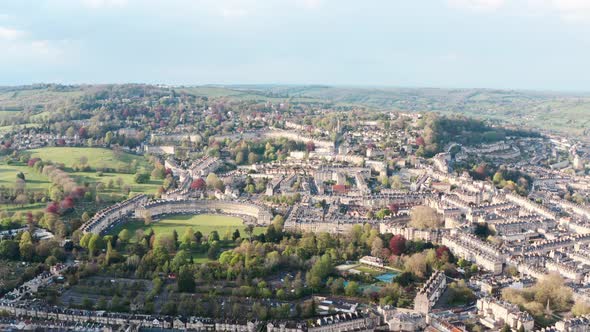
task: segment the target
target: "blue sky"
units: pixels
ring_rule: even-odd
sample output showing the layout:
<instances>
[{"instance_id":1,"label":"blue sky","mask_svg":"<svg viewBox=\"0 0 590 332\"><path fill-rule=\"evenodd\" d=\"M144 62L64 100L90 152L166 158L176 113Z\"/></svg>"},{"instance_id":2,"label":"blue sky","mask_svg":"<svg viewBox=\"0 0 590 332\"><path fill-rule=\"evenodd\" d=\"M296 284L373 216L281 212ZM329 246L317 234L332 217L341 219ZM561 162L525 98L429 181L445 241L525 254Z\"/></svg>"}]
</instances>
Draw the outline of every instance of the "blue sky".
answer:
<instances>
[{"instance_id":1,"label":"blue sky","mask_svg":"<svg viewBox=\"0 0 590 332\"><path fill-rule=\"evenodd\" d=\"M262 83L351 85L362 86L467 87L590 91L590 0L161 0L1 0L0 5L0 85L28 84L38 82L81 83L112 83L135 82L177 84L251 84Z\"/></svg>"}]
</instances>

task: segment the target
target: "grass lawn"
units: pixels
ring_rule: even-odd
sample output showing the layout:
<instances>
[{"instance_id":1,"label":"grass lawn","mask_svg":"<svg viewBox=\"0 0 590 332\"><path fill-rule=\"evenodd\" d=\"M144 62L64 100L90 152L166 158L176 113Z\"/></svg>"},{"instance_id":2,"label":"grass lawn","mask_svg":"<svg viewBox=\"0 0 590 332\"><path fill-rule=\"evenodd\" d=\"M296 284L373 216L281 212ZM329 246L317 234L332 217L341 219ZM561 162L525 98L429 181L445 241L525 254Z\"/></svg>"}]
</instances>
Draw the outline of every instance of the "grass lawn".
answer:
<instances>
[{"instance_id":1,"label":"grass lawn","mask_svg":"<svg viewBox=\"0 0 590 332\"><path fill-rule=\"evenodd\" d=\"M163 180L150 180L148 183L140 184L135 183L134 178L134 174L112 173L103 173L101 177L97 172L72 172L70 173L77 182L81 184L86 183L95 183L102 182L106 187L109 181L113 180L115 187L113 190L105 189L105 193L114 192L122 192L117 186L118 177L122 179L124 183L123 186L128 185L130 186L133 193L155 194L160 186L162 185Z\"/></svg>"},{"instance_id":2,"label":"grass lawn","mask_svg":"<svg viewBox=\"0 0 590 332\"><path fill-rule=\"evenodd\" d=\"M37 173L31 168L25 165L15 165L17 164L8 165L3 162L0 166L0 184L6 187L13 188L15 184L17 178L16 176L19 172L23 172L25 176L26 186L25 188L28 190L45 190L51 186L49 179L42 175Z\"/></svg>"},{"instance_id":3,"label":"grass lawn","mask_svg":"<svg viewBox=\"0 0 590 332\"><path fill-rule=\"evenodd\" d=\"M138 229L142 229L146 232L149 232L149 229L153 229L156 235L162 235L171 234L175 229L180 237L188 227L192 227L195 232L200 231L203 235L207 235L216 229L222 238L228 230L232 233L235 229L239 229L242 237L246 237L245 228L241 219L237 217L223 215L201 214L199 215L180 215L166 216L164 219L153 221L151 225L145 226L143 221L132 221L115 227L108 233L113 234L117 234L124 229L128 229L133 234ZM253 234L260 234L265 231L265 227L256 227Z\"/></svg>"},{"instance_id":4,"label":"grass lawn","mask_svg":"<svg viewBox=\"0 0 590 332\"><path fill-rule=\"evenodd\" d=\"M28 212L43 211L47 207L47 203L35 203L31 204L26 204L21 207L20 205L8 204L4 204L0 205L0 209L1 211L12 212Z\"/></svg>"},{"instance_id":5,"label":"grass lawn","mask_svg":"<svg viewBox=\"0 0 590 332\"><path fill-rule=\"evenodd\" d=\"M102 148L74 147L46 147L38 149L28 150L32 155L32 157L38 157L45 161L50 161L62 163L69 167L79 163L80 157L86 157L90 166L94 168L101 167L107 167L117 169L123 167L128 167L128 164L134 160L137 160L140 167L149 167L148 163L143 156L136 155L124 152L114 151L110 149Z\"/></svg>"}]
</instances>

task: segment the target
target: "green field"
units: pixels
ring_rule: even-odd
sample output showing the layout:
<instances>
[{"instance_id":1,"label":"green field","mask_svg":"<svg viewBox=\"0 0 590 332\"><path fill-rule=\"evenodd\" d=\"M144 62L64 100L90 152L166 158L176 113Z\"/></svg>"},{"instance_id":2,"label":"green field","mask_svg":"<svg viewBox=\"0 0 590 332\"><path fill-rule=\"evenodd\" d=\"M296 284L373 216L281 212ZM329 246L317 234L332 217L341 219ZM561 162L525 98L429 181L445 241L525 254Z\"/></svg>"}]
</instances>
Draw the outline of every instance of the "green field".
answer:
<instances>
[{"instance_id":1,"label":"green field","mask_svg":"<svg viewBox=\"0 0 590 332\"><path fill-rule=\"evenodd\" d=\"M134 174L105 172L101 174L95 171L87 172L74 172L71 167L79 162L84 155L88 160L88 165L93 168L99 167L105 167L119 169L129 169L129 164L136 159L139 170L150 171L151 167L145 157L103 148L63 147L46 147L29 151L32 157L38 157L44 160L66 164L66 171L81 185L101 182L105 185L100 197L106 202L123 201L127 196L124 189L129 186L132 194L142 193L154 195L162 184L162 180L152 180L144 184L137 184L134 180ZM8 164L4 162L0 164L0 186L13 189L17 178L16 175L20 172L25 173L26 191L45 191L53 185L48 178L22 163ZM36 205L19 207L12 205L0 205L0 209L13 212L20 211L38 210L43 208ZM108 184L111 179L114 187L108 189ZM123 182L121 186L117 184L119 177Z\"/></svg>"},{"instance_id":2,"label":"green field","mask_svg":"<svg viewBox=\"0 0 590 332\"><path fill-rule=\"evenodd\" d=\"M247 236L245 232L245 226L240 218L226 215L201 214L199 215L180 215L168 216L163 219L152 222L150 226L145 226L143 221L132 221L115 227L108 233L113 234L117 234L124 229L128 229L132 234L139 229L143 229L146 233L152 228L156 235L171 235L175 229L180 237L188 227L192 227L195 232L199 230L202 234L207 235L216 229L222 239L227 231L233 232L235 229L239 229L242 237ZM260 234L264 232L265 227L256 227L253 234Z\"/></svg>"},{"instance_id":3,"label":"green field","mask_svg":"<svg viewBox=\"0 0 590 332\"><path fill-rule=\"evenodd\" d=\"M147 167L148 164L144 157L124 152L119 152L104 148L70 147L46 147L41 149L28 150L32 157L38 157L45 161L50 161L62 163L69 167L79 163L81 157L86 157L88 161L87 164L94 168L100 167L116 168L126 168L133 160L137 160L139 167Z\"/></svg>"},{"instance_id":4,"label":"green field","mask_svg":"<svg viewBox=\"0 0 590 332\"><path fill-rule=\"evenodd\" d=\"M19 172L23 172L25 175L25 179L26 185L25 189L30 190L45 190L51 186L51 182L44 176L35 172L32 168L24 165L8 165L3 162L0 166L0 186L4 186L8 188L13 188L15 184L17 178L16 176Z\"/></svg>"},{"instance_id":5,"label":"green field","mask_svg":"<svg viewBox=\"0 0 590 332\"><path fill-rule=\"evenodd\" d=\"M101 177L97 172L69 172L76 181L80 184L88 183L93 184L101 181L105 186L105 193L108 193L120 191L120 188L117 188L117 179L120 178L123 180L123 186L130 185L132 193L137 193L154 194L162 184L162 180L151 180L147 183L143 184L137 184L134 180L134 174L110 173L103 173ZM40 191L48 189L51 185L49 179L43 175L35 172L32 168L24 165L14 165L0 164L0 185L9 188L15 187L16 175L20 172L25 173L26 185L25 189L31 191ZM111 190L106 187L111 178L115 184L115 188Z\"/></svg>"},{"instance_id":6,"label":"green field","mask_svg":"<svg viewBox=\"0 0 590 332\"><path fill-rule=\"evenodd\" d=\"M110 180L114 181L116 187L117 179L121 178L124 182L123 186L128 185L130 186L133 193L155 194L158 189L162 184L162 180L151 180L147 183L141 184L135 183L134 178L134 174L112 173L103 173L101 177L97 172L70 172L73 178L80 184L87 183L94 184L92 183L102 182L106 186ZM105 192L117 192L118 188L111 190L106 187Z\"/></svg>"}]
</instances>

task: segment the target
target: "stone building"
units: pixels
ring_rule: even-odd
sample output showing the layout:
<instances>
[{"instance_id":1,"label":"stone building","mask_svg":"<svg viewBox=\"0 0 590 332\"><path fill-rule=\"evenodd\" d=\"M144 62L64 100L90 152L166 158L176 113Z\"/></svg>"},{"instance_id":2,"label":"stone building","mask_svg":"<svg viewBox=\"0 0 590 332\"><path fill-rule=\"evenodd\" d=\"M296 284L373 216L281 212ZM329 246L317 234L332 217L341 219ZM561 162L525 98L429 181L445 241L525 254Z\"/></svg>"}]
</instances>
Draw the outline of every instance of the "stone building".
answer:
<instances>
[{"instance_id":1,"label":"stone building","mask_svg":"<svg viewBox=\"0 0 590 332\"><path fill-rule=\"evenodd\" d=\"M424 314L428 314L432 308L437 302L447 286L446 277L443 271L435 271L432 275L422 287L418 292L415 298L414 303L414 310L420 313Z\"/></svg>"}]
</instances>

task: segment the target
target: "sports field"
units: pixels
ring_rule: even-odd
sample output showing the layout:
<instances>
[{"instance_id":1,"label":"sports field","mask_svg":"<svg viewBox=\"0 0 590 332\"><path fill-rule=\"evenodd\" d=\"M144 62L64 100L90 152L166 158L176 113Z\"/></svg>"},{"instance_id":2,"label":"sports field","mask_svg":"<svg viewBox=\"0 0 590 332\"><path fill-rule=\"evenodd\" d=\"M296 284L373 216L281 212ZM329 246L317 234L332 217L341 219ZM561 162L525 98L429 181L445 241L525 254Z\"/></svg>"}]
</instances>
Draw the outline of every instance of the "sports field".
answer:
<instances>
[{"instance_id":1,"label":"sports field","mask_svg":"<svg viewBox=\"0 0 590 332\"><path fill-rule=\"evenodd\" d=\"M195 232L200 231L203 235L207 235L216 229L222 239L227 231L233 232L238 229L242 237L246 237L245 228L242 219L233 216L210 214L201 214L199 215L180 215L168 216L159 220L155 220L148 226L144 225L144 221L134 221L119 225L113 228L109 233L112 234L117 234L124 229L128 229L133 235L137 229L142 229L146 232L153 228L155 235L170 235L175 229L180 237L188 227L192 227ZM256 227L253 234L260 234L265 231L265 227Z\"/></svg>"}]
</instances>

